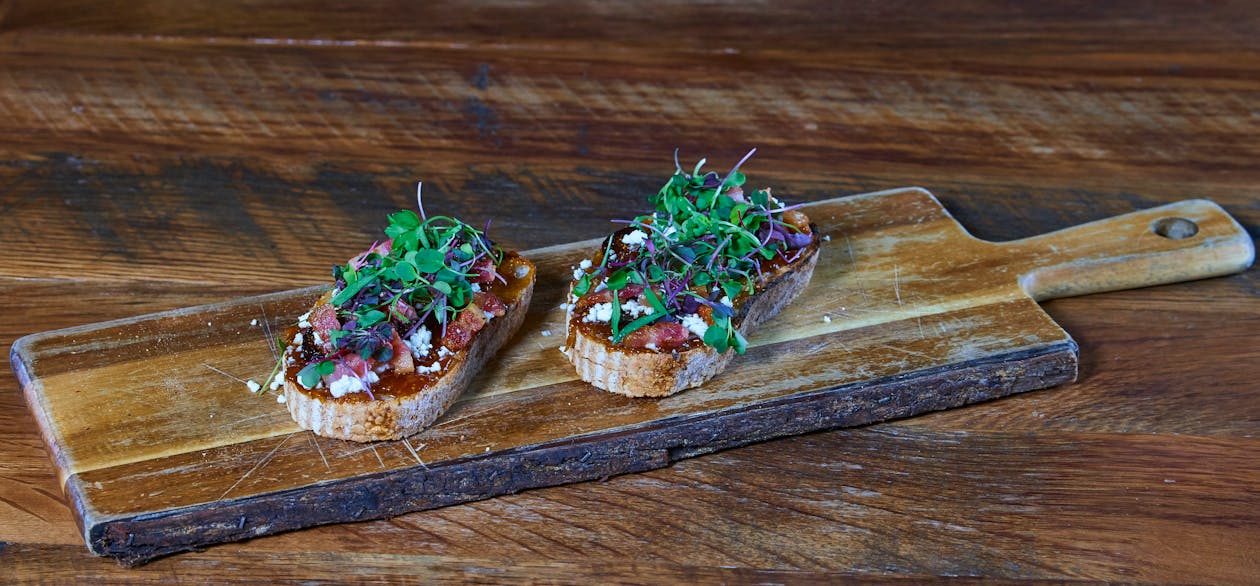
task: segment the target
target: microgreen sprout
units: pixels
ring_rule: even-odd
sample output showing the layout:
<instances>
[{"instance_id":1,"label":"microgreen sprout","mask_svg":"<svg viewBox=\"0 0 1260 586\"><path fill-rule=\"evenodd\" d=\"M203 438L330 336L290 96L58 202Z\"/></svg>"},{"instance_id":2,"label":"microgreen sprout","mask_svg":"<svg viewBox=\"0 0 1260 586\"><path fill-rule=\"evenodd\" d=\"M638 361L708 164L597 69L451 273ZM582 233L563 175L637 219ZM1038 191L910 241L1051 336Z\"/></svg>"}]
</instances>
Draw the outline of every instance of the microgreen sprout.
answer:
<instances>
[{"instance_id":1,"label":"microgreen sprout","mask_svg":"<svg viewBox=\"0 0 1260 586\"><path fill-rule=\"evenodd\" d=\"M605 241L598 264L582 272L572 289L578 297L592 292L600 284L612 291L612 342L619 343L632 332L662 320L676 321L707 306L712 322L702 337L704 342L721 352L731 348L742 354L747 343L733 325L735 299L754 293L763 276L763 264L778 257L789 263L812 241L812 236L784 220L784 213L795 208L785 207L765 188L746 193L743 187L747 178L739 170L757 151L753 148L723 176L702 170L707 160L702 159L687 173L674 151L675 172L658 192L648 198L655 211L623 222L627 227ZM631 285L642 285L653 312L622 325L620 291ZM628 230L642 232L645 236L640 247L619 246L618 238Z\"/></svg>"}]
</instances>

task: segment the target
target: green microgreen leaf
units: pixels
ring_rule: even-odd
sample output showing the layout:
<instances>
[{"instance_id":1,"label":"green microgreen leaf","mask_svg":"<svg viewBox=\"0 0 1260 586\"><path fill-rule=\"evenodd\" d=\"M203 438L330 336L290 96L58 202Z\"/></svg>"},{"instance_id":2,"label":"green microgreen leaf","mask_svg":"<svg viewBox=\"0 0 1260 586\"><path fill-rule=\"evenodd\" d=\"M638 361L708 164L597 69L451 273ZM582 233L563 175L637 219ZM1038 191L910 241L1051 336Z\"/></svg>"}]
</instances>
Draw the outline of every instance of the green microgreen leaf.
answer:
<instances>
[{"instance_id":1,"label":"green microgreen leaf","mask_svg":"<svg viewBox=\"0 0 1260 586\"><path fill-rule=\"evenodd\" d=\"M590 290L591 284L589 275L583 275L574 286L573 289L574 294L581 296L586 294Z\"/></svg>"},{"instance_id":2,"label":"green microgreen leaf","mask_svg":"<svg viewBox=\"0 0 1260 586\"><path fill-rule=\"evenodd\" d=\"M725 352L729 346L726 328L716 324L707 327L702 340L708 345L713 347L720 353Z\"/></svg>"},{"instance_id":3,"label":"green microgreen leaf","mask_svg":"<svg viewBox=\"0 0 1260 586\"><path fill-rule=\"evenodd\" d=\"M370 327L382 321L386 318L386 314L381 311L373 309L366 312L358 319L357 324L359 327L364 328Z\"/></svg>"},{"instance_id":4,"label":"green microgreen leaf","mask_svg":"<svg viewBox=\"0 0 1260 586\"><path fill-rule=\"evenodd\" d=\"M335 305L342 305L351 299L360 291L375 280L377 276L376 272L362 275L352 283L347 278L347 287L333 297L332 302Z\"/></svg>"},{"instance_id":5,"label":"green microgreen leaf","mask_svg":"<svg viewBox=\"0 0 1260 586\"><path fill-rule=\"evenodd\" d=\"M608 289L614 291L618 291L624 288L629 280L630 271L623 269L612 274L606 279L605 284Z\"/></svg>"},{"instance_id":6,"label":"green microgreen leaf","mask_svg":"<svg viewBox=\"0 0 1260 586\"><path fill-rule=\"evenodd\" d=\"M612 308L610 323L611 329L615 338L618 334L618 329L621 313L620 295L614 292L611 302Z\"/></svg>"},{"instance_id":7,"label":"green microgreen leaf","mask_svg":"<svg viewBox=\"0 0 1260 586\"><path fill-rule=\"evenodd\" d=\"M629 334L666 316L667 312L661 310L648 315L642 316L627 324L625 328L615 334L612 341L615 345L624 340Z\"/></svg>"},{"instance_id":8,"label":"green microgreen leaf","mask_svg":"<svg viewBox=\"0 0 1260 586\"><path fill-rule=\"evenodd\" d=\"M436 273L445 267L445 256L441 251L429 248L417 250L414 259L415 267L419 273L429 274Z\"/></svg>"}]
</instances>

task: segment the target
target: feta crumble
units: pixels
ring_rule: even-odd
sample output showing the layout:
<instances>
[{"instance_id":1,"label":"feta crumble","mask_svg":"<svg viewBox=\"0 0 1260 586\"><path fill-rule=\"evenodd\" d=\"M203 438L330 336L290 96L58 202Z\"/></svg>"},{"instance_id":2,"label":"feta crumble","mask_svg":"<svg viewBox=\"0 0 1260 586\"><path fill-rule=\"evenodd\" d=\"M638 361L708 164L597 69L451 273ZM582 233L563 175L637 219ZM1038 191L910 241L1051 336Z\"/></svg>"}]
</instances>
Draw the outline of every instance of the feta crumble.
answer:
<instances>
[{"instance_id":1,"label":"feta crumble","mask_svg":"<svg viewBox=\"0 0 1260 586\"><path fill-rule=\"evenodd\" d=\"M252 319L250 323L251 326L256 326L258 325L258 321L255 317L255 319Z\"/></svg>"},{"instance_id":2,"label":"feta crumble","mask_svg":"<svg viewBox=\"0 0 1260 586\"><path fill-rule=\"evenodd\" d=\"M689 314L681 317L681 324L702 340L705 333L709 326L705 320L696 314Z\"/></svg>"},{"instance_id":3,"label":"feta crumble","mask_svg":"<svg viewBox=\"0 0 1260 586\"><path fill-rule=\"evenodd\" d=\"M643 348L654 351L658 351L659 350L656 344L652 342L648 342L650 343L645 344Z\"/></svg>"},{"instance_id":4,"label":"feta crumble","mask_svg":"<svg viewBox=\"0 0 1260 586\"><path fill-rule=\"evenodd\" d=\"M581 279L584 274L585 274L583 270L575 268L574 270L573 268L573 280L577 280Z\"/></svg>"},{"instance_id":5,"label":"feta crumble","mask_svg":"<svg viewBox=\"0 0 1260 586\"><path fill-rule=\"evenodd\" d=\"M592 265L592 261L589 259L583 259L579 264L579 268L584 270L585 269L589 269Z\"/></svg>"},{"instance_id":6,"label":"feta crumble","mask_svg":"<svg viewBox=\"0 0 1260 586\"><path fill-rule=\"evenodd\" d=\"M427 355L430 351L432 347L432 334L428 328L422 326L415 331L404 343L411 351L414 357L418 359Z\"/></svg>"},{"instance_id":7,"label":"feta crumble","mask_svg":"<svg viewBox=\"0 0 1260 586\"><path fill-rule=\"evenodd\" d=\"M543 330L541 333L542 336L547 337L551 336L552 332L549 330Z\"/></svg>"},{"instance_id":8,"label":"feta crumble","mask_svg":"<svg viewBox=\"0 0 1260 586\"><path fill-rule=\"evenodd\" d=\"M640 230L636 229L622 237L621 242L629 246L642 246L647 239L647 234Z\"/></svg>"},{"instance_id":9,"label":"feta crumble","mask_svg":"<svg viewBox=\"0 0 1260 586\"><path fill-rule=\"evenodd\" d=\"M282 404L286 402L286 397L284 394L280 394L278 395L277 396L277 402Z\"/></svg>"},{"instance_id":10,"label":"feta crumble","mask_svg":"<svg viewBox=\"0 0 1260 586\"><path fill-rule=\"evenodd\" d=\"M526 266L519 266L515 269L514 274L516 278L523 278L528 275L530 269Z\"/></svg>"},{"instance_id":11,"label":"feta crumble","mask_svg":"<svg viewBox=\"0 0 1260 586\"><path fill-rule=\"evenodd\" d=\"M257 393L261 388L260 384L253 380L249 380L245 383L251 393Z\"/></svg>"},{"instance_id":12,"label":"feta crumble","mask_svg":"<svg viewBox=\"0 0 1260 586\"><path fill-rule=\"evenodd\" d=\"M610 322L612 314L612 306L611 302L594 304L583 318L583 322L593 323L594 322Z\"/></svg>"},{"instance_id":13,"label":"feta crumble","mask_svg":"<svg viewBox=\"0 0 1260 586\"><path fill-rule=\"evenodd\" d=\"M830 316L824 315L823 314L822 321L825 323L831 323L832 320Z\"/></svg>"},{"instance_id":14,"label":"feta crumble","mask_svg":"<svg viewBox=\"0 0 1260 586\"><path fill-rule=\"evenodd\" d=\"M826 241L831 241L831 236L829 235L824 235L823 240Z\"/></svg>"}]
</instances>

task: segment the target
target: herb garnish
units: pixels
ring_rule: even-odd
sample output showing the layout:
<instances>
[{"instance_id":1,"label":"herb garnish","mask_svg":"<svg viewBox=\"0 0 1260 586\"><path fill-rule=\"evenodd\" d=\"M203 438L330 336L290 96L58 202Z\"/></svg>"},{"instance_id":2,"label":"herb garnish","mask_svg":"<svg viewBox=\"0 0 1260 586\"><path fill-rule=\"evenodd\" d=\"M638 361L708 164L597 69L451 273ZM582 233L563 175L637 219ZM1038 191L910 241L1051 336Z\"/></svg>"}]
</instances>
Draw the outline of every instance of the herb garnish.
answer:
<instances>
[{"instance_id":1,"label":"herb garnish","mask_svg":"<svg viewBox=\"0 0 1260 586\"><path fill-rule=\"evenodd\" d=\"M485 232L449 216L426 216L421 201L418 215L408 209L392 213L384 233L389 239L378 243L346 263L332 267L332 275L336 282L331 301L341 327L329 333L334 352L324 359L311 362L298 373L299 383L312 389L322 377L333 374L338 360L350 353L364 360L391 361L394 351L392 341L396 334L404 340L427 322L441 325L443 337L447 325L473 301L474 293L479 290L473 280L487 281L489 274L502 281L496 270L503 258L503 251L488 240Z\"/></svg>"},{"instance_id":2,"label":"herb garnish","mask_svg":"<svg viewBox=\"0 0 1260 586\"><path fill-rule=\"evenodd\" d=\"M662 320L676 321L707 306L713 321L703 335L704 343L723 353L730 347L743 355L747 342L733 326L734 300L743 294L752 295L761 279L761 263L782 255L789 263L799 258L800 250L811 242L811 235L783 219L783 213L796 208L777 201L767 187L746 195L742 188L747 178L738 170L757 150L753 149L724 176L702 170L706 160L700 160L689 174L680 166L675 150L675 172L657 194L648 198L656 210L623 223L643 234L637 248L624 258L612 254L616 235L606 240L600 264L584 271L572 288L577 296L587 295L598 282L613 292L611 324L614 344L622 342L631 332ZM623 326L620 322L621 305L618 292L632 284L644 285L644 295L654 311Z\"/></svg>"}]
</instances>

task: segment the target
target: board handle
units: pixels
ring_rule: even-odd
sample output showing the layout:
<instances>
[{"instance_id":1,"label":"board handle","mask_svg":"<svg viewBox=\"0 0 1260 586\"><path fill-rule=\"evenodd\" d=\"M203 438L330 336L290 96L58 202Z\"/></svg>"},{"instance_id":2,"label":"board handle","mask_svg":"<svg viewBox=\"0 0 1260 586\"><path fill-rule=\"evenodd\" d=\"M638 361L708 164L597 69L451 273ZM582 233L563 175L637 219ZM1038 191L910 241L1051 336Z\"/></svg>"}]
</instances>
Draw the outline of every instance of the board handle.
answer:
<instances>
[{"instance_id":1,"label":"board handle","mask_svg":"<svg viewBox=\"0 0 1260 586\"><path fill-rule=\"evenodd\" d=\"M1189 200L1080 225L1039 236L1000 244L1020 268L1019 283L1037 301L1186 281L1230 274L1244 270L1252 264L1255 252L1253 242L1241 225L1218 205L1208 199Z\"/></svg>"}]
</instances>

